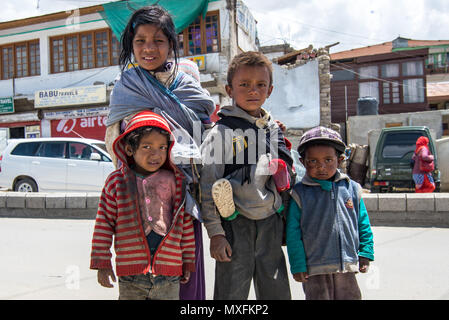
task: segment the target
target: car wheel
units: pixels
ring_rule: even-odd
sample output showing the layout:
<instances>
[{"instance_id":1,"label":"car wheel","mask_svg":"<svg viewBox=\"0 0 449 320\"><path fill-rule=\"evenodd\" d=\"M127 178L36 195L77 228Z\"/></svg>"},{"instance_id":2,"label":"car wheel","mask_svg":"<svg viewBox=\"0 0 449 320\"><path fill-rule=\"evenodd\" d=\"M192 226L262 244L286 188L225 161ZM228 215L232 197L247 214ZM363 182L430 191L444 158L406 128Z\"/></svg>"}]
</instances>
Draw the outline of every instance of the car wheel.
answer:
<instances>
[{"instance_id":1,"label":"car wheel","mask_svg":"<svg viewBox=\"0 0 449 320\"><path fill-rule=\"evenodd\" d=\"M14 191L23 192L38 192L38 188L37 185L32 179L28 178L23 178L16 182L14 186Z\"/></svg>"}]
</instances>

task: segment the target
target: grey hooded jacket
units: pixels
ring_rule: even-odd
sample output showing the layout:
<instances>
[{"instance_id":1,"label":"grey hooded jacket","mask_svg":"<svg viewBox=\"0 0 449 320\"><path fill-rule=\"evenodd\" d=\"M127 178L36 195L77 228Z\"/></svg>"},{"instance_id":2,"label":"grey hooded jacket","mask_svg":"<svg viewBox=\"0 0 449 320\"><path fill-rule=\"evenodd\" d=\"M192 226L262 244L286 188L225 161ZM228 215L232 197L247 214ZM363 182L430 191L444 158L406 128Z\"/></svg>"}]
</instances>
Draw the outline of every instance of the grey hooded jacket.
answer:
<instances>
[{"instance_id":1,"label":"grey hooded jacket","mask_svg":"<svg viewBox=\"0 0 449 320\"><path fill-rule=\"evenodd\" d=\"M209 237L225 233L221 225L220 217L214 203L211 190L214 182L221 178L227 178L232 186L234 203L238 212L247 218L254 220L264 219L277 212L282 204L282 200L268 171L268 163L270 155L260 156L257 162L250 165L249 170L250 177L249 181L244 182L245 175L243 167L231 173L228 177L224 177L225 163L232 163L233 152L239 152L239 141L243 147L244 140L242 135L243 131L237 130L233 131L225 125L217 124L210 130L201 146L203 165L200 176L201 196L201 209L203 221L207 230ZM257 120L245 111L235 106L223 106L218 113L219 116L230 116L243 118L253 123ZM267 126L264 130L279 130L278 126L271 117L267 117ZM271 138L272 144L277 138L277 134ZM260 134L265 141L266 133ZM267 114L262 108L262 114ZM249 150L249 156L253 155Z\"/></svg>"}]
</instances>

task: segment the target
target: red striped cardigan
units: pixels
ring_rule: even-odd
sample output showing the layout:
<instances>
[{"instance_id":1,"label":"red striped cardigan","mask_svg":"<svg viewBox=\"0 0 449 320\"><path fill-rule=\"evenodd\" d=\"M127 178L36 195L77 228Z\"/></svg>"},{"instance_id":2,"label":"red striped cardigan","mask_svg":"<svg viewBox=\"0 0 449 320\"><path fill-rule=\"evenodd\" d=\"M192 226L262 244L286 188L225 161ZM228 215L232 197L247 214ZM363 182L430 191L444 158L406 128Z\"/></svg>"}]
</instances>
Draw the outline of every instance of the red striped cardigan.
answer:
<instances>
[{"instance_id":1,"label":"red striped cardigan","mask_svg":"<svg viewBox=\"0 0 449 320\"><path fill-rule=\"evenodd\" d=\"M128 167L124 166L110 174L106 181L101 195L95 223L95 227L93 236L90 269L112 269L111 259L112 255L110 250L114 236L114 250L116 254L116 272L117 276L135 275L149 272L159 275L175 276L182 275L183 263L187 271L195 271L195 241L192 217L184 212L183 175L175 170L176 190L173 221L167 234L163 239L154 255L151 265L150 252L144 232L138 203L134 172Z\"/></svg>"}]
</instances>

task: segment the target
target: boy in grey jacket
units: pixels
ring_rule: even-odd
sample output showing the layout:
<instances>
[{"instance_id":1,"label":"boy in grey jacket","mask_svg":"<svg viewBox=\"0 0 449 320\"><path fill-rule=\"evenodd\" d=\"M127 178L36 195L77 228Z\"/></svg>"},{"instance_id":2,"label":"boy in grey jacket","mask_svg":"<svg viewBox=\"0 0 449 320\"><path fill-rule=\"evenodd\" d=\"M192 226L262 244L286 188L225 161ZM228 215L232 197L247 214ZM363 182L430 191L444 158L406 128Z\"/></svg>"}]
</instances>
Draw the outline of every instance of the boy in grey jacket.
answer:
<instances>
[{"instance_id":1,"label":"boy in grey jacket","mask_svg":"<svg viewBox=\"0 0 449 320\"><path fill-rule=\"evenodd\" d=\"M307 301L320 299L326 300L361 299L361 293L356 280L355 273L359 271L363 273L367 272L370 260L374 260L373 249L373 237L367 212L361 196L362 190L360 185L352 180L346 175L339 172L338 168L346 147L338 133L325 127L317 127L305 132L299 142L298 151L301 156L301 161L306 169L306 173L301 182L295 185L292 191L292 198L296 201L291 201L287 221L287 247L291 271L295 280L303 283L303 287Z\"/></svg>"},{"instance_id":2,"label":"boy in grey jacket","mask_svg":"<svg viewBox=\"0 0 449 320\"><path fill-rule=\"evenodd\" d=\"M256 299L291 299L285 260L281 246L282 242L284 225L282 216L283 198L280 193L289 188L290 177L287 170L291 168L292 162L288 145L278 125L262 107L272 91L272 71L271 62L259 52L245 52L235 57L229 66L227 92L233 100L233 106L223 106L218 114L221 118L208 134L201 147L203 162L200 181L202 196L202 217L210 239L210 254L216 261L214 299L223 300L235 299L240 300L248 298L251 281L254 279ZM276 172L277 176L282 178L275 181L272 174ZM277 169L271 170L272 163L277 164Z\"/></svg>"}]
</instances>

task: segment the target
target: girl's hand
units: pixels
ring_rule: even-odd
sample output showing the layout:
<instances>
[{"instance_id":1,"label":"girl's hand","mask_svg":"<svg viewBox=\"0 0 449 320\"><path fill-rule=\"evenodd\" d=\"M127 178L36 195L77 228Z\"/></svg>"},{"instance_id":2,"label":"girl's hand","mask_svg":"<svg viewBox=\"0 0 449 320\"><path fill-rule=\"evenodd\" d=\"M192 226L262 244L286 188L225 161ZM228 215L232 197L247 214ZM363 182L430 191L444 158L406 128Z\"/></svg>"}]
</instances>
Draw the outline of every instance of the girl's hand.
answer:
<instances>
[{"instance_id":1,"label":"girl's hand","mask_svg":"<svg viewBox=\"0 0 449 320\"><path fill-rule=\"evenodd\" d=\"M98 269L97 276L97 280L98 282L101 286L109 288L113 288L113 284L110 281L110 277L114 283L115 281L116 283L116 278L113 270L111 269Z\"/></svg>"},{"instance_id":2,"label":"girl's hand","mask_svg":"<svg viewBox=\"0 0 449 320\"><path fill-rule=\"evenodd\" d=\"M187 270L183 270L183 274L180 280L181 285L182 284L186 284L188 281L189 283L191 272Z\"/></svg>"}]
</instances>

